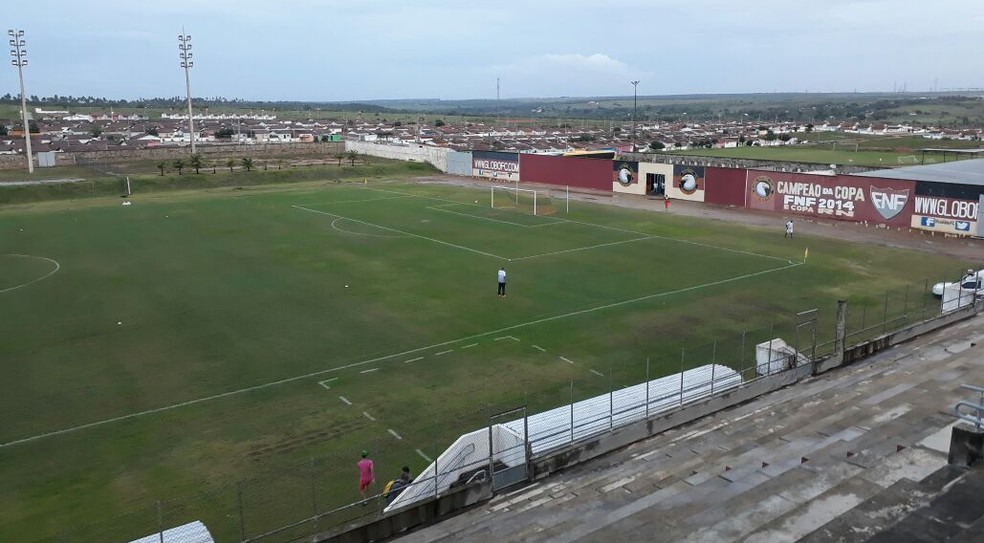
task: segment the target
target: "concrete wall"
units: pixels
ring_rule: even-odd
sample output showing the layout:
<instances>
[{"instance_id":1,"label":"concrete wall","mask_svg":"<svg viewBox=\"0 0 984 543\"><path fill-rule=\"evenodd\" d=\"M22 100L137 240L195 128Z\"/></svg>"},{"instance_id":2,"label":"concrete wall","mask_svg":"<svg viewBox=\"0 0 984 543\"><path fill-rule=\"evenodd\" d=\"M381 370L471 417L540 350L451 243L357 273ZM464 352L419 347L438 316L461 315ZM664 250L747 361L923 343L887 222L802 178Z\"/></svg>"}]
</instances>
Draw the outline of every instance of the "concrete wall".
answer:
<instances>
[{"instance_id":1,"label":"concrete wall","mask_svg":"<svg viewBox=\"0 0 984 543\"><path fill-rule=\"evenodd\" d=\"M425 162L431 164L443 172L448 170L448 155L451 151L447 148L429 146L420 144L402 145L368 142L345 141L345 151L354 151L372 156L405 161Z\"/></svg>"},{"instance_id":2,"label":"concrete wall","mask_svg":"<svg viewBox=\"0 0 984 543\"><path fill-rule=\"evenodd\" d=\"M316 535L311 540L317 543L359 543L384 540L411 529L429 525L459 513L475 504L492 499L493 492L491 479L459 487L442 494L438 498L425 501L382 517L356 522L331 533Z\"/></svg>"},{"instance_id":3,"label":"concrete wall","mask_svg":"<svg viewBox=\"0 0 984 543\"><path fill-rule=\"evenodd\" d=\"M472 176L473 157L471 152L463 152L449 151L447 158L447 169L445 173L462 176Z\"/></svg>"}]
</instances>

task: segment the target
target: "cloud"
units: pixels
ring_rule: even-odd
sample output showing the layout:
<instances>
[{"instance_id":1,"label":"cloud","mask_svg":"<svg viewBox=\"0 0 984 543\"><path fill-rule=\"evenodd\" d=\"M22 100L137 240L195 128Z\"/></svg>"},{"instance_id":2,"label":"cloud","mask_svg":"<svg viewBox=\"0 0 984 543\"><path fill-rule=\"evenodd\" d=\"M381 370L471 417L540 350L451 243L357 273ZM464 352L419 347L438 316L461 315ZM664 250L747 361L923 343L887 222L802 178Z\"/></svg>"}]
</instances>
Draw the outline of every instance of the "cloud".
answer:
<instances>
[{"instance_id":1,"label":"cloud","mask_svg":"<svg viewBox=\"0 0 984 543\"><path fill-rule=\"evenodd\" d=\"M606 92L625 93L629 80L644 78L650 74L632 67L629 64L602 53L583 54L573 53L560 54L550 53L525 57L508 64L489 66L488 72L504 79L512 91L507 94L512 97L523 96L548 96L608 93Z\"/></svg>"}]
</instances>

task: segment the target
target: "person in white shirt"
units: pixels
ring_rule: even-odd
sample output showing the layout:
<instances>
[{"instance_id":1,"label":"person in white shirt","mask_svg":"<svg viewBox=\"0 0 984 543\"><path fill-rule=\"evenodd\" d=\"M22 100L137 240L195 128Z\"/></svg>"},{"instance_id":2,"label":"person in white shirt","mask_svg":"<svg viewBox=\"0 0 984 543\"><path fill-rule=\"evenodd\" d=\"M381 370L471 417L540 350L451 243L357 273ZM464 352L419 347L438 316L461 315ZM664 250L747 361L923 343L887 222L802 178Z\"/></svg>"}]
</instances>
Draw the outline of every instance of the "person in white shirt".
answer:
<instances>
[{"instance_id":1,"label":"person in white shirt","mask_svg":"<svg viewBox=\"0 0 984 543\"><path fill-rule=\"evenodd\" d=\"M786 223L785 226L785 232L784 237L792 238L794 230L793 222L790 218Z\"/></svg>"},{"instance_id":2,"label":"person in white shirt","mask_svg":"<svg viewBox=\"0 0 984 543\"><path fill-rule=\"evenodd\" d=\"M497 278L498 288L498 297L505 297L506 281L506 272L503 266L498 272Z\"/></svg>"}]
</instances>

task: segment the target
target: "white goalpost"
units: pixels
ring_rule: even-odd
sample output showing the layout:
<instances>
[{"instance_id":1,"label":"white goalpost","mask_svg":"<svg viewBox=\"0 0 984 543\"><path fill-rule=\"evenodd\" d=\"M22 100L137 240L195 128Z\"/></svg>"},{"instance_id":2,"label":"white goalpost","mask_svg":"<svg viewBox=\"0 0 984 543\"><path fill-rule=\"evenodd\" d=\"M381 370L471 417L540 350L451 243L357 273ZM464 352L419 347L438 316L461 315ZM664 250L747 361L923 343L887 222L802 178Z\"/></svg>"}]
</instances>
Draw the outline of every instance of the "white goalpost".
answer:
<instances>
[{"instance_id":1,"label":"white goalpost","mask_svg":"<svg viewBox=\"0 0 984 543\"><path fill-rule=\"evenodd\" d=\"M492 208L511 208L537 215L551 214L555 212L552 199L548 192L541 190L527 189L516 186L492 185L490 189L490 204Z\"/></svg>"}]
</instances>

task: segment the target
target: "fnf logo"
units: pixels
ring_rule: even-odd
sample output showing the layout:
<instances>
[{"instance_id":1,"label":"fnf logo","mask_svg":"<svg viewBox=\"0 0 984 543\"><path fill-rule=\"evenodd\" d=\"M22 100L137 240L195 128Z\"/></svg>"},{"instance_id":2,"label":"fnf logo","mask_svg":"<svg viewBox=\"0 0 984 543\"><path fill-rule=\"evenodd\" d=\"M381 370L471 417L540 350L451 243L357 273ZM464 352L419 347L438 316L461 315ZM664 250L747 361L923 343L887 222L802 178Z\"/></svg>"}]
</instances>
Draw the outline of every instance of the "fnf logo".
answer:
<instances>
[{"instance_id":1,"label":"fnf logo","mask_svg":"<svg viewBox=\"0 0 984 543\"><path fill-rule=\"evenodd\" d=\"M886 221L893 218L903 211L909 195L909 189L878 188L870 186L871 201L876 210Z\"/></svg>"}]
</instances>

